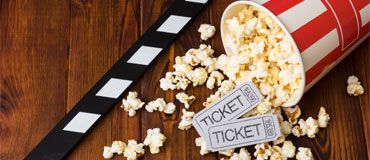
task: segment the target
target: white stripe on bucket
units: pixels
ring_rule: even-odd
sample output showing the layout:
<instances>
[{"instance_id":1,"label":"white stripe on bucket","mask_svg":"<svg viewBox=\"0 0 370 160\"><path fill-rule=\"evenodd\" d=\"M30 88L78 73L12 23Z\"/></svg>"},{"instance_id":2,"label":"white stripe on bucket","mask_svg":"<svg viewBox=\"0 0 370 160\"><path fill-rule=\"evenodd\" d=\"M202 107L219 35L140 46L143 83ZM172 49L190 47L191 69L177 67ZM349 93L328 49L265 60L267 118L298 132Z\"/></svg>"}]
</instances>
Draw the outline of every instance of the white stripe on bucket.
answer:
<instances>
[{"instance_id":1,"label":"white stripe on bucket","mask_svg":"<svg viewBox=\"0 0 370 160\"><path fill-rule=\"evenodd\" d=\"M259 4L263 4L269 1L270 0L250 0Z\"/></svg>"},{"instance_id":2,"label":"white stripe on bucket","mask_svg":"<svg viewBox=\"0 0 370 160\"><path fill-rule=\"evenodd\" d=\"M370 20L370 4L369 4L363 8L358 12L360 12L361 20L362 27L366 25Z\"/></svg>"},{"instance_id":3,"label":"white stripe on bucket","mask_svg":"<svg viewBox=\"0 0 370 160\"><path fill-rule=\"evenodd\" d=\"M278 17L286 27L290 33L291 33L298 29L321 14L327 10L323 3L321 1L317 0L305 0L284 12L279 15Z\"/></svg>"},{"instance_id":4,"label":"white stripe on bucket","mask_svg":"<svg viewBox=\"0 0 370 160\"><path fill-rule=\"evenodd\" d=\"M319 40L313 44L301 53L302 58L305 70L306 71L308 70L316 64L322 59L326 56L332 51L339 46L339 39L337 29L333 29L333 30L324 36Z\"/></svg>"}]
</instances>

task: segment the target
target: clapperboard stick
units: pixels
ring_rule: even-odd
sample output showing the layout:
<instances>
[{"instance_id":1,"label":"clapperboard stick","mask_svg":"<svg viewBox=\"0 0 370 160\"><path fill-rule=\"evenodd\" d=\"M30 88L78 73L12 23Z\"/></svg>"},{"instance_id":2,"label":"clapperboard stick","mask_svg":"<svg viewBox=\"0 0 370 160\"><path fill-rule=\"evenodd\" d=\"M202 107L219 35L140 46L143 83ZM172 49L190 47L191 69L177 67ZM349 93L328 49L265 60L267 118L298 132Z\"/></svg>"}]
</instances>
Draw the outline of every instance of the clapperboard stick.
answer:
<instances>
[{"instance_id":1,"label":"clapperboard stick","mask_svg":"<svg viewBox=\"0 0 370 160\"><path fill-rule=\"evenodd\" d=\"M26 158L30 160L53 159L64 159L81 141L94 127L113 107L122 97L123 93L127 91L131 85L141 77L159 55L175 40L179 33L205 6L211 0L176 0L165 12L136 42L118 62L116 62L73 108L47 135L29 154Z\"/></svg>"}]
</instances>

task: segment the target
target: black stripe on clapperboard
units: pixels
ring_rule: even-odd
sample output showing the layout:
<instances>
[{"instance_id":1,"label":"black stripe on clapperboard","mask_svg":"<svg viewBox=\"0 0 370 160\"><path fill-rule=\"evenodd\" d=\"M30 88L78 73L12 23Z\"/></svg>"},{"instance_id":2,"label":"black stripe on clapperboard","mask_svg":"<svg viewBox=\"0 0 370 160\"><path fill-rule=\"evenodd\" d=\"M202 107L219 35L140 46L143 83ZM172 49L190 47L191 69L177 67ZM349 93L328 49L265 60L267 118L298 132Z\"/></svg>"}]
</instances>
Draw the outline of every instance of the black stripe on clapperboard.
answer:
<instances>
[{"instance_id":1,"label":"black stripe on clapperboard","mask_svg":"<svg viewBox=\"0 0 370 160\"><path fill-rule=\"evenodd\" d=\"M120 60L113 65L111 69L107 71L104 75L73 108L48 134L29 154L26 158L30 160L53 159L65 159L68 155L94 127L112 108L135 81L137 81L145 72L156 58L173 42L180 32L205 6L209 0L176 0L165 12L141 37L127 52Z\"/></svg>"}]
</instances>

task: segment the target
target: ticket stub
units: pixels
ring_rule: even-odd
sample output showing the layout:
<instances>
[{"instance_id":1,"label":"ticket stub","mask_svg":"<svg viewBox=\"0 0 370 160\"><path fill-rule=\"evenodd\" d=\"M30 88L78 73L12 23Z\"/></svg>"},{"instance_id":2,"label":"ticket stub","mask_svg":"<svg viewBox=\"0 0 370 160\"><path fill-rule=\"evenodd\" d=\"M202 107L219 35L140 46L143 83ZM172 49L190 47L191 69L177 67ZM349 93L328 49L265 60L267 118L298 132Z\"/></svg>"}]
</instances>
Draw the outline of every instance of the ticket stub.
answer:
<instances>
[{"instance_id":1,"label":"ticket stub","mask_svg":"<svg viewBox=\"0 0 370 160\"><path fill-rule=\"evenodd\" d=\"M281 134L280 130L279 123L277 116L270 114L264 114L266 115L256 116L235 120L215 125L208 128L204 135L207 143L207 148L212 151L218 151L250 145L262 143L272 141L277 139Z\"/></svg>"},{"instance_id":2,"label":"ticket stub","mask_svg":"<svg viewBox=\"0 0 370 160\"><path fill-rule=\"evenodd\" d=\"M203 136L204 131L205 131L211 126L223 122L227 122L231 120L234 120L240 117L245 113L249 111L261 103L262 97L259 91L252 82L247 82L241 85L240 85L235 89L210 106L202 110L194 115L192 123L194 127L195 127L199 134Z\"/></svg>"}]
</instances>

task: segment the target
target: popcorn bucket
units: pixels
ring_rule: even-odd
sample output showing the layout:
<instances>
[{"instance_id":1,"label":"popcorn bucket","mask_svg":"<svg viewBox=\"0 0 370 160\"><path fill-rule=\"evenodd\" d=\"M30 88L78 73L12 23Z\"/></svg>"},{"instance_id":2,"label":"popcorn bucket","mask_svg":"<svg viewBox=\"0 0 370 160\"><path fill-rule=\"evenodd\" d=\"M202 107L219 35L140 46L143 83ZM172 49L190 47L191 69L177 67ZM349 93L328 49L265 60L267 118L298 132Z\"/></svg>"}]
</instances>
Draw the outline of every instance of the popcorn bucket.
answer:
<instances>
[{"instance_id":1,"label":"popcorn bucket","mask_svg":"<svg viewBox=\"0 0 370 160\"><path fill-rule=\"evenodd\" d=\"M291 98L286 106L291 106L298 102L301 98L304 92L309 89L319 80L358 46L362 42L369 36L370 6L368 0L348 1L322 0L292 1L270 0L256 0L252 1L237 1L229 5L224 11L221 22L221 34L223 41L226 30L224 25L225 21L239 12L247 5L253 6L270 15L292 39L293 45L302 59L303 68L305 75L302 87L302 91ZM226 53L228 51L225 46Z\"/></svg>"}]
</instances>

